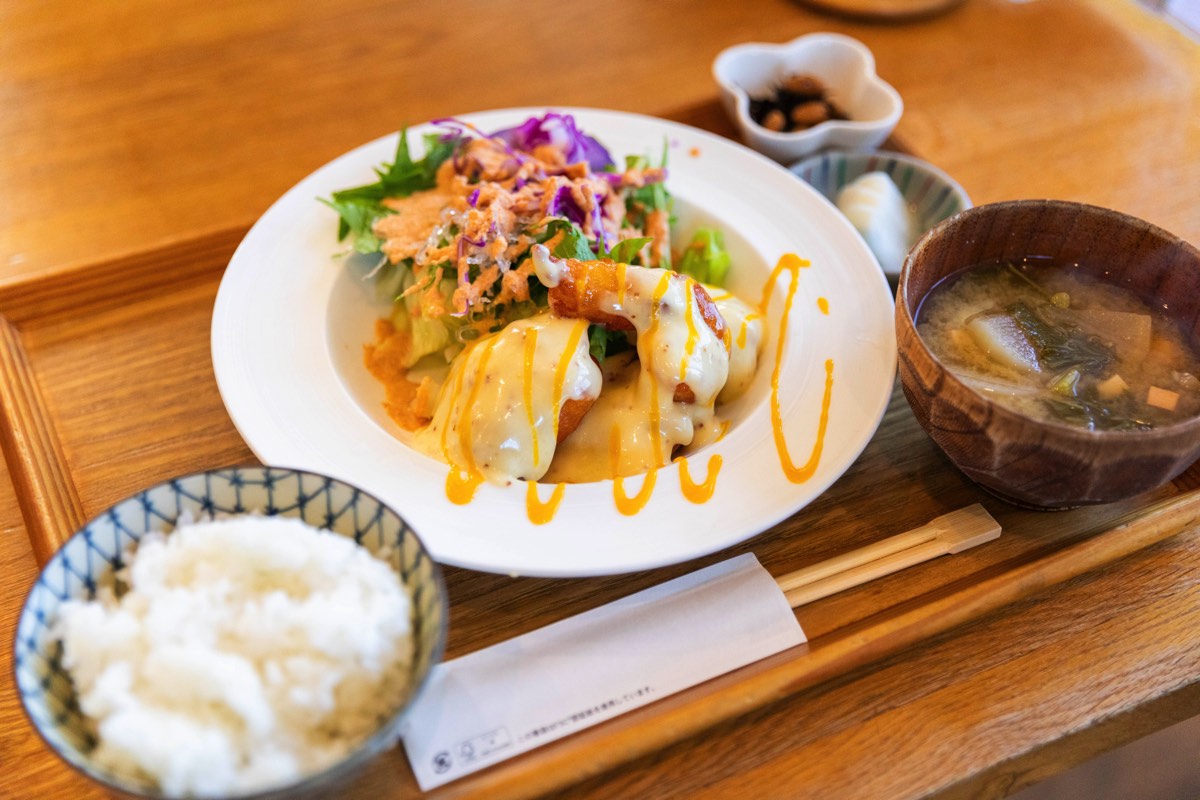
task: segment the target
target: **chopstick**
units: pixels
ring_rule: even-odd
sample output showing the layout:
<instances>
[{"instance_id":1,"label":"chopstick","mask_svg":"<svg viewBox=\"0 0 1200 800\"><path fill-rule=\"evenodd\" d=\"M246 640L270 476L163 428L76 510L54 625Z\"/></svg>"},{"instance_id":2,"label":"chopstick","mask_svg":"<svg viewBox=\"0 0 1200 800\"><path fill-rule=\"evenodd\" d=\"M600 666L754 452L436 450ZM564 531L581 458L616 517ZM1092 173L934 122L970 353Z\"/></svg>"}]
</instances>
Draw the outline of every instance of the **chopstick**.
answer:
<instances>
[{"instance_id":1,"label":"chopstick","mask_svg":"<svg viewBox=\"0 0 1200 800\"><path fill-rule=\"evenodd\" d=\"M925 525L776 578L777 583L793 608L834 594L942 555L952 554L998 538L1002 527L980 504L970 506L938 517Z\"/></svg>"}]
</instances>

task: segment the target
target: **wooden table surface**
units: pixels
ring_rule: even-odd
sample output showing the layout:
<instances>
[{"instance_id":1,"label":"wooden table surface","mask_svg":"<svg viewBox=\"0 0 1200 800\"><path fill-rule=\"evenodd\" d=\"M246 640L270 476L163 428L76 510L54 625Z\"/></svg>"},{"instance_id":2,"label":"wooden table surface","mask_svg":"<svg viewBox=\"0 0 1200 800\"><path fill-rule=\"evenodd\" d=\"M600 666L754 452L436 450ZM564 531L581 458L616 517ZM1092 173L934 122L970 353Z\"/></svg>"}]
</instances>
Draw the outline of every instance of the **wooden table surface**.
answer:
<instances>
[{"instance_id":1,"label":"wooden table surface","mask_svg":"<svg viewBox=\"0 0 1200 800\"><path fill-rule=\"evenodd\" d=\"M230 243L286 189L323 162L402 125L472 110L523 105L593 106L648 113L727 132L709 67L719 49L744 41L783 41L817 29L849 33L874 50L879 73L898 89L907 104L895 140L957 177L977 204L1026 196L1077 200L1119 209L1200 243L1200 43L1126 0L969 0L934 18L885 25L827 16L789 1L564 3L547 0L444 3L132 0L122 3L0 3L0 293L20 298L26 286L54 286L63 294L89 265L206 242ZM569 797L999 797L1138 736L1200 712L1200 530L1190 528L1150 548L1053 586L860 669L717 722L606 770L579 770L577 783L557 791ZM95 389L62 347L70 319L4 310L39 356L32 369L48 395L88 514L149 481L195 466L218 466L250 457L219 405L210 369L163 365L199 383L156 390L198 395L208 444L195 451L174 440L158 448L88 440L91 417L119 413L88 398ZM890 524L979 494L933 452L898 395L880 432L858 464L804 520L879 534L898 532ZM11 678L12 628L37 568L11 467L0 485L0 797L102 796L47 751L23 717ZM531 610L488 607L503 579L453 571L451 656L496 640L495 615L511 622L506 635L620 596L655 579L524 583ZM195 329L184 352L156 343L165 358L205 358L212 283L190 279L158 312ZM396 754L373 767L354 796L411 796L417 792L402 756ZM826 630L850 602L832 599L801 619L810 633ZM1055 516L1007 511L1025 530L1052 536ZM101 320L112 340L138 338L115 309ZM888 583L854 599L857 609L886 607ZM745 547L767 555L782 553L779 533Z\"/></svg>"}]
</instances>

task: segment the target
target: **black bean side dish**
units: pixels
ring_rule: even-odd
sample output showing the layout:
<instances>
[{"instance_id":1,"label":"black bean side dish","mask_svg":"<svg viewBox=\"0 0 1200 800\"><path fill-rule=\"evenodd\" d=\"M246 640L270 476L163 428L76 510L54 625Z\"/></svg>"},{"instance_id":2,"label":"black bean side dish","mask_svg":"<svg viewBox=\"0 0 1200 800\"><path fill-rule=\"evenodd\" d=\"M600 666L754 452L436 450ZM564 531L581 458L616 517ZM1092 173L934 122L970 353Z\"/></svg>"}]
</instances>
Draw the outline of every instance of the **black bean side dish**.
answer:
<instances>
[{"instance_id":1,"label":"black bean side dish","mask_svg":"<svg viewBox=\"0 0 1200 800\"><path fill-rule=\"evenodd\" d=\"M850 118L828 99L826 86L817 78L807 74L788 75L767 97L750 98L750 115L755 122L769 130L780 132L792 132L806 129L829 120L845 120Z\"/></svg>"}]
</instances>

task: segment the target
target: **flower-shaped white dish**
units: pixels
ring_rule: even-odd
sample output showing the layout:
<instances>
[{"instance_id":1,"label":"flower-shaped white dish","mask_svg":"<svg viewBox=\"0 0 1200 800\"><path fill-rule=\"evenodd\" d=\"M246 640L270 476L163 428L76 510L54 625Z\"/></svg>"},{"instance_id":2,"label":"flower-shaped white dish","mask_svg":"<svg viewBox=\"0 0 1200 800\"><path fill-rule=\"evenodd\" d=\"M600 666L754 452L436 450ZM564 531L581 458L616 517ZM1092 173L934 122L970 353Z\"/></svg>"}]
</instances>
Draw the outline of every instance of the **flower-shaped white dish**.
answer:
<instances>
[{"instance_id":1,"label":"flower-shaped white dish","mask_svg":"<svg viewBox=\"0 0 1200 800\"><path fill-rule=\"evenodd\" d=\"M779 162L790 163L824 148L869 149L879 146L894 129L903 111L903 102L898 92L876 74L874 57L867 47L853 38L833 33L813 33L782 44L747 43L727 48L714 60L713 73L721 89L723 104L746 144ZM807 74L819 79L828 91L828 98L850 118L845 120L829 120L800 131L778 132L767 129L752 119L749 100L769 95L788 75Z\"/></svg>"}]
</instances>

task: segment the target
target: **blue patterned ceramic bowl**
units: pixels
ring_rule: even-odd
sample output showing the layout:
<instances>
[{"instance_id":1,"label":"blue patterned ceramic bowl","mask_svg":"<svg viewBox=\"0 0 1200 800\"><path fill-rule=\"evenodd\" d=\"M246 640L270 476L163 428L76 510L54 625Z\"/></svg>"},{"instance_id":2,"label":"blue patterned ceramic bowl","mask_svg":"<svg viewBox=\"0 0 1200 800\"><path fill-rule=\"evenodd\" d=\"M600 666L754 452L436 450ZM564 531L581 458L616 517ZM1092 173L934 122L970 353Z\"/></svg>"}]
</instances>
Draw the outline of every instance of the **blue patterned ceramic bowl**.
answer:
<instances>
[{"instance_id":1,"label":"blue patterned ceramic bowl","mask_svg":"<svg viewBox=\"0 0 1200 800\"><path fill-rule=\"evenodd\" d=\"M830 151L798 161L790 167L791 171L811 185L833 203L842 187L864 174L877 171L887 172L899 189L913 215L916 226L914 241L940 222L973 206L966 192L953 178L937 167L918 158L899 153L884 151L864 152ZM899 273L886 270L893 278Z\"/></svg>"},{"instance_id":2,"label":"blue patterned ceramic bowl","mask_svg":"<svg viewBox=\"0 0 1200 800\"><path fill-rule=\"evenodd\" d=\"M170 531L182 514L199 520L214 515L254 512L300 518L309 524L352 538L393 565L412 599L414 654L407 698L384 716L380 729L334 766L294 784L251 795L255 798L295 797L339 784L365 763L397 742L402 721L443 651L448 619L446 592L440 571L415 533L398 513L355 487L329 477L293 469L252 467L203 472L167 481L120 502L87 523L66 542L45 567L29 594L18 622L15 649L15 677L23 705L32 723L49 746L71 765L115 791L138 797L161 797L152 786L134 785L99 770L88 757L95 743L78 706L71 681L61 665L61 644L49 634L61 604L68 599L94 598L98 587L109 584L143 535L151 531Z\"/></svg>"}]
</instances>

